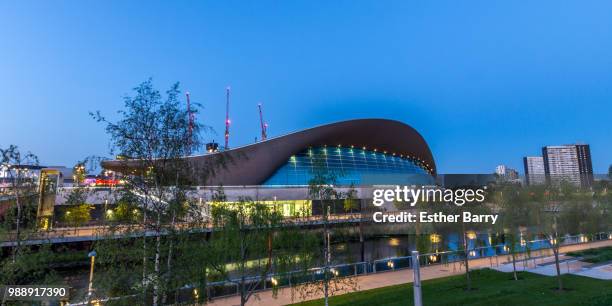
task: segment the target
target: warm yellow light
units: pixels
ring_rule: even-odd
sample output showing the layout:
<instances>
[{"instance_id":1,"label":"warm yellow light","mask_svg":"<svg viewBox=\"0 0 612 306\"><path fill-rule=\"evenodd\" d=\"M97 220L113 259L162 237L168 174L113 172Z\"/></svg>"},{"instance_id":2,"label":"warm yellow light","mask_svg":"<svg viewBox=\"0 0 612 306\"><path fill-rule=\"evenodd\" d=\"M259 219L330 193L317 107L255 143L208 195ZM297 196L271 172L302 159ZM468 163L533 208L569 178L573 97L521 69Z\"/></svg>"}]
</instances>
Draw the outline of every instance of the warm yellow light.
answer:
<instances>
[{"instance_id":1,"label":"warm yellow light","mask_svg":"<svg viewBox=\"0 0 612 306\"><path fill-rule=\"evenodd\" d=\"M441 241L441 236L437 234L432 234L431 233L430 238L431 243L440 243Z\"/></svg>"},{"instance_id":2,"label":"warm yellow light","mask_svg":"<svg viewBox=\"0 0 612 306\"><path fill-rule=\"evenodd\" d=\"M271 280L271 282L273 286L277 286L278 284L278 280L276 278L272 277Z\"/></svg>"},{"instance_id":3,"label":"warm yellow light","mask_svg":"<svg viewBox=\"0 0 612 306\"><path fill-rule=\"evenodd\" d=\"M468 231L466 234L468 239L473 240L474 238L475 240L477 236L475 232L473 231Z\"/></svg>"},{"instance_id":4,"label":"warm yellow light","mask_svg":"<svg viewBox=\"0 0 612 306\"><path fill-rule=\"evenodd\" d=\"M335 276L338 276L339 274L339 273L336 269L332 268L331 270L330 268L330 272Z\"/></svg>"},{"instance_id":5,"label":"warm yellow light","mask_svg":"<svg viewBox=\"0 0 612 306\"><path fill-rule=\"evenodd\" d=\"M197 299L199 298L199 292L197 288L196 287L193 291L194 298Z\"/></svg>"}]
</instances>

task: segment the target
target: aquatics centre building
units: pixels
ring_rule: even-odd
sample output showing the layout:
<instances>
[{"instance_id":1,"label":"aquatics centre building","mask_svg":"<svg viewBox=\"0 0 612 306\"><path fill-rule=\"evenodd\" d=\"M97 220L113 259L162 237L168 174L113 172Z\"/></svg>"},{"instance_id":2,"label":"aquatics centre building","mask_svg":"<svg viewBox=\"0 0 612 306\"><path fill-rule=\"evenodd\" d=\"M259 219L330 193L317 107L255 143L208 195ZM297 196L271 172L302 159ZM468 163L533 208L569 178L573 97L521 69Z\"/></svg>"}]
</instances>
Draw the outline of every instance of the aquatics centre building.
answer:
<instances>
[{"instance_id":1,"label":"aquatics centre building","mask_svg":"<svg viewBox=\"0 0 612 306\"><path fill-rule=\"evenodd\" d=\"M434 158L424 138L413 127L398 121L382 119L358 119L323 125L244 146L202 155L190 156L184 158L193 170L192 181L199 186L307 186L317 170L333 174L335 186L350 186L424 183L436 176L436 168ZM102 162L104 168L118 172L127 172L137 167L137 162L114 160ZM197 175L208 171L197 171L216 166L221 159L225 161L222 167L217 166L214 174Z\"/></svg>"},{"instance_id":2,"label":"aquatics centre building","mask_svg":"<svg viewBox=\"0 0 612 306\"><path fill-rule=\"evenodd\" d=\"M362 206L370 198L372 186L386 185L435 185L436 165L431 152L424 138L413 128L402 122L384 119L357 119L323 125L269 139L252 144L227 150L211 152L207 154L184 157L183 161L188 163L193 186L190 196L205 201L211 199L218 186L222 186L228 202L234 202L246 197L268 204L278 206L287 217L305 208L313 214L318 214L317 203L309 199L308 186L317 173L326 173L326 177L332 179L325 184L334 185L339 191L351 189L356 192L356 197L362 200ZM103 168L121 173L128 173L140 168L137 160L111 160L102 162ZM338 210L343 206L339 202Z\"/></svg>"}]
</instances>

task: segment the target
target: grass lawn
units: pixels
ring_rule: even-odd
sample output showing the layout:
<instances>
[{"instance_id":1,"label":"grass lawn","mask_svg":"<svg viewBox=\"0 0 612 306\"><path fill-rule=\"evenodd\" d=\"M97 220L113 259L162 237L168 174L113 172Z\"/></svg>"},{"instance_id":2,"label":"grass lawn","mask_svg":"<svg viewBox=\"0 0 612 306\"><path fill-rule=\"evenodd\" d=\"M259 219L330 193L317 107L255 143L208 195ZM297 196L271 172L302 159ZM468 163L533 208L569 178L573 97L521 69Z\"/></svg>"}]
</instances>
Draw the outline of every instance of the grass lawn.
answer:
<instances>
[{"instance_id":1,"label":"grass lawn","mask_svg":"<svg viewBox=\"0 0 612 306\"><path fill-rule=\"evenodd\" d=\"M579 257L583 257L583 261L594 263L598 263L608 261L612 261L612 247L600 247L602 248L597 248L567 253L567 255L572 256Z\"/></svg>"},{"instance_id":2,"label":"grass lawn","mask_svg":"<svg viewBox=\"0 0 612 306\"><path fill-rule=\"evenodd\" d=\"M472 283L475 290L465 291L465 276L461 275L425 281L422 286L424 305L520 305L524 306L533 305L612 305L612 281L606 281L571 275L563 275L564 286L570 290L562 292L554 290L557 283L556 277L548 277L526 272L519 272L519 281L513 280L511 273L503 273L488 269L472 271ZM404 305L413 305L413 289L412 284L404 284L348 294L330 298L330 305L363 306ZM322 300L315 300L295 305L306 306L323 305Z\"/></svg>"}]
</instances>

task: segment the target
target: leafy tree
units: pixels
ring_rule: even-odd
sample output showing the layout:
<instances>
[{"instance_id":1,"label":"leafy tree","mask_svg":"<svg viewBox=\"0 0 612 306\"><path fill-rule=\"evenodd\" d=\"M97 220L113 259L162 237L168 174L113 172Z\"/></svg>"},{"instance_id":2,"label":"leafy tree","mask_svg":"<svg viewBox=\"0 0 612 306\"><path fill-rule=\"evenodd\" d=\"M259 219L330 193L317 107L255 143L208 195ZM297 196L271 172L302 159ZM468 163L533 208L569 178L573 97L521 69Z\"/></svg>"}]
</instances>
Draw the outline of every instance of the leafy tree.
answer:
<instances>
[{"instance_id":1,"label":"leafy tree","mask_svg":"<svg viewBox=\"0 0 612 306\"><path fill-rule=\"evenodd\" d=\"M9 184L8 193L9 198L13 200L15 204L15 215L14 219L15 239L16 245L13 249L12 256L12 262L15 262L21 249L22 231L22 225L24 221L24 206L29 199L33 199L32 195L36 192L37 184L36 178L30 170L30 166L38 166L38 157L30 152L22 154L16 145L11 145L5 149L0 149L0 169L4 170L7 175L6 178Z\"/></svg>"},{"instance_id":2,"label":"leafy tree","mask_svg":"<svg viewBox=\"0 0 612 306\"><path fill-rule=\"evenodd\" d=\"M62 218L62 221L65 222L71 226L76 227L82 226L91 220L91 215L90 213L93 208L92 205L85 204L76 205L71 207L67 209Z\"/></svg>"},{"instance_id":3,"label":"leafy tree","mask_svg":"<svg viewBox=\"0 0 612 306\"><path fill-rule=\"evenodd\" d=\"M0 228L8 234L8 240L15 242L9 256L0 256L0 284L11 285L45 284L52 285L64 284L61 276L54 270L53 265L57 257L49 244L33 246L23 245L23 241L29 239L36 234L38 226L37 211L39 178L33 169L38 165L38 158L32 153L21 153L17 146L11 145L5 149L0 148L0 169L6 172L5 182L8 186L4 196L8 196L9 208L4 214Z\"/></svg>"},{"instance_id":4,"label":"leafy tree","mask_svg":"<svg viewBox=\"0 0 612 306\"><path fill-rule=\"evenodd\" d=\"M136 205L137 201L133 199L128 195L124 195L124 197L119 200L116 207L113 211L112 215L111 220L122 224L126 224L133 223L138 221L138 217L140 213L139 207Z\"/></svg>"},{"instance_id":5,"label":"leafy tree","mask_svg":"<svg viewBox=\"0 0 612 306\"><path fill-rule=\"evenodd\" d=\"M504 239L511 254L513 269L513 278L518 281L518 276L516 266L517 249L521 247L521 240L526 234L522 229L528 228L531 223L531 212L532 208L524 198L524 193L516 184L502 184L494 193L494 198L495 202L501 209L500 231L504 233Z\"/></svg>"},{"instance_id":6,"label":"leafy tree","mask_svg":"<svg viewBox=\"0 0 612 306\"><path fill-rule=\"evenodd\" d=\"M65 199L65 203L68 207L62 217L62 221L70 226L75 227L75 234L77 230L77 227L82 226L91 220L91 216L90 212L95 208L93 206L86 203L88 197L91 193L89 189L81 186L82 183L88 172L88 168L86 168L86 162L78 162L73 168L73 173L75 180L75 187L71 188L69 193Z\"/></svg>"},{"instance_id":7,"label":"leafy tree","mask_svg":"<svg viewBox=\"0 0 612 306\"><path fill-rule=\"evenodd\" d=\"M85 165L82 163L77 163L73 168L73 177L75 185L77 186L81 185L84 181L87 175Z\"/></svg>"},{"instance_id":8,"label":"leafy tree","mask_svg":"<svg viewBox=\"0 0 612 306\"><path fill-rule=\"evenodd\" d=\"M472 233L475 233L482 229L489 229L489 224L471 223L465 223L462 217L459 222L453 223L441 223L435 224L436 230L440 232L448 231L448 230L459 233L460 245L457 250L463 252L462 257L465 268L466 288L468 291L472 290L472 278L469 266L469 258L475 245L470 243L472 239ZM491 209L483 203L466 203L460 207L452 202L444 202L442 203L435 203L437 211L447 215L460 215L465 212L469 212L473 214L491 214ZM458 189L472 189L477 186L457 186ZM486 198L488 199L489 195L487 193Z\"/></svg>"},{"instance_id":9,"label":"leafy tree","mask_svg":"<svg viewBox=\"0 0 612 306\"><path fill-rule=\"evenodd\" d=\"M563 227L569 223L562 219L568 216L566 212L572 201L577 188L571 184L563 181L559 186L550 186L550 190L547 191L540 206L542 218L540 225L541 230L548 239L552 249L555 261L555 265L558 285L558 291L564 290L561 274L560 262L559 258L560 254L560 248L562 241L562 234L566 228Z\"/></svg>"},{"instance_id":10,"label":"leafy tree","mask_svg":"<svg viewBox=\"0 0 612 306\"><path fill-rule=\"evenodd\" d=\"M242 199L237 203L216 205L212 208L213 226L219 230L211 242L212 246L211 251L215 260L211 263L211 268L224 279L238 284L241 301L241 305L245 305L256 289L264 282L272 271L273 263L272 248L274 229L280 225L282 218L280 214L271 210L264 205L252 201L248 199ZM257 280L247 281L249 275L258 276ZM234 270L239 280L234 280L231 274Z\"/></svg>"},{"instance_id":11,"label":"leafy tree","mask_svg":"<svg viewBox=\"0 0 612 306\"><path fill-rule=\"evenodd\" d=\"M181 209L185 203L184 190L192 184L189 180L192 175L193 168L182 158L200 147L200 133L205 127L196 122L190 125L189 119L190 115L179 99L180 92L178 83L171 86L164 96L154 87L150 79L134 88L134 95L124 97L124 109L119 111L119 119L115 122L109 121L98 112L90 114L98 121L104 123L111 140L111 153L129 157L121 160L122 168L134 170L123 177L125 184L119 192L130 198L130 204L138 207L138 226L134 229L153 233L153 239L142 234L141 265L142 270L141 285L142 292L140 302L148 304L147 293L152 288L152 305L158 305L166 299L165 293L172 275L172 261L175 257L173 239L176 232L176 222L181 221ZM211 169L204 169L201 176L206 176ZM161 239L166 232L168 239ZM194 108L191 112L196 113L198 108ZM165 267L161 262L166 259ZM195 107L199 104L193 103Z\"/></svg>"},{"instance_id":12,"label":"leafy tree","mask_svg":"<svg viewBox=\"0 0 612 306\"><path fill-rule=\"evenodd\" d=\"M315 282L309 283L300 287L300 292L303 297L320 293L324 294L324 304L329 306L329 296L341 291L349 289L355 289L357 286L357 280L353 277L336 277L338 272L332 268L331 235L330 220L333 208L337 202L344 203L345 208L347 202L353 204L354 192L351 187L347 194L337 191L334 187L338 174L328 169L325 162L326 156L318 152L311 155L312 165L313 163L312 177L309 182L308 190L309 196L315 205L320 205L321 221L323 228L322 232L323 250L323 262L322 269L323 279L319 282Z\"/></svg>"}]
</instances>

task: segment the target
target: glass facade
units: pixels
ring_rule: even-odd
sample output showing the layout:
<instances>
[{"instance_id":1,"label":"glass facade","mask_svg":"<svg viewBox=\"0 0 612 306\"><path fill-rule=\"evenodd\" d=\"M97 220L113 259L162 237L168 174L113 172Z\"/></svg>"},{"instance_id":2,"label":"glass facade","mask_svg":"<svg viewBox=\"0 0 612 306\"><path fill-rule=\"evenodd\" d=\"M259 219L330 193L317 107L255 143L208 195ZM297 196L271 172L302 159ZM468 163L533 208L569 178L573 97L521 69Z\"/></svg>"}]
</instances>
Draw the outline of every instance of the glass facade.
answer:
<instances>
[{"instance_id":1,"label":"glass facade","mask_svg":"<svg viewBox=\"0 0 612 306\"><path fill-rule=\"evenodd\" d=\"M315 173L323 173L334 178L329 184L344 186L355 185L392 185L433 184L433 178L424 166L420 166L418 161L405 157L361 148L343 147L317 147L308 149L293 156L270 177L265 181L263 185L308 185Z\"/></svg>"},{"instance_id":2,"label":"glass facade","mask_svg":"<svg viewBox=\"0 0 612 306\"><path fill-rule=\"evenodd\" d=\"M306 217L312 215L312 201L310 200L268 200L264 201L257 201L258 204L263 204L280 213L285 217ZM238 205L242 203L240 202L223 201L225 202L214 202L213 205Z\"/></svg>"}]
</instances>

